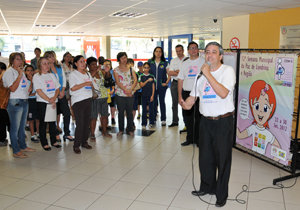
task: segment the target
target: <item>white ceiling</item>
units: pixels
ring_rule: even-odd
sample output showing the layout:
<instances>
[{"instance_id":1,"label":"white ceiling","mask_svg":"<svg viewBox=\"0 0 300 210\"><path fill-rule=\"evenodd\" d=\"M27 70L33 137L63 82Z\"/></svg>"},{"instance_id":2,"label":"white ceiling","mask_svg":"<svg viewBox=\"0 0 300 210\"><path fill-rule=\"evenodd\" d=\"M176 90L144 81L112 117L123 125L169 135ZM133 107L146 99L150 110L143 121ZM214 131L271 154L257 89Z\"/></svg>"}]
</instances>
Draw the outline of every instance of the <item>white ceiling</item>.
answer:
<instances>
[{"instance_id":1,"label":"white ceiling","mask_svg":"<svg viewBox=\"0 0 300 210\"><path fill-rule=\"evenodd\" d=\"M143 36L164 37L181 34L196 34L207 33L207 31L199 30L199 28L218 28L217 32L222 29L222 19L226 17L245 15L297 7L300 7L300 0L0 0L0 6L3 16L0 16L0 34L45 35L61 35L100 36L104 35L119 36ZM148 15L137 18L110 17L110 15L119 11L134 13L145 13ZM56 28L47 28L33 27L33 25L56 25ZM124 30L124 28L143 28L140 30ZM217 23L213 23L213 19L218 19ZM141 33L152 33L142 35ZM80 34L74 33L75 32L80 32Z\"/></svg>"}]
</instances>

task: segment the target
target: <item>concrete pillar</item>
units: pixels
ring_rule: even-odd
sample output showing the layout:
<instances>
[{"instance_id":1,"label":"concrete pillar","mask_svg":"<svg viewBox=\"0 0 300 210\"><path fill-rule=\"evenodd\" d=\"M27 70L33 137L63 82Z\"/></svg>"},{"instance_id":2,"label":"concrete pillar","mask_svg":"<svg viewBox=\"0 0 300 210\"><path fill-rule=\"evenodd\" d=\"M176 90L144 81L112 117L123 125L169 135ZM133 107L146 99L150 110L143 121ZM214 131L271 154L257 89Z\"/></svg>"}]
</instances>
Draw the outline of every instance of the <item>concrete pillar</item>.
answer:
<instances>
[{"instance_id":1,"label":"concrete pillar","mask_svg":"<svg viewBox=\"0 0 300 210\"><path fill-rule=\"evenodd\" d=\"M109 36L102 36L102 49L101 56L103 56L107 59L111 59L111 37Z\"/></svg>"}]
</instances>

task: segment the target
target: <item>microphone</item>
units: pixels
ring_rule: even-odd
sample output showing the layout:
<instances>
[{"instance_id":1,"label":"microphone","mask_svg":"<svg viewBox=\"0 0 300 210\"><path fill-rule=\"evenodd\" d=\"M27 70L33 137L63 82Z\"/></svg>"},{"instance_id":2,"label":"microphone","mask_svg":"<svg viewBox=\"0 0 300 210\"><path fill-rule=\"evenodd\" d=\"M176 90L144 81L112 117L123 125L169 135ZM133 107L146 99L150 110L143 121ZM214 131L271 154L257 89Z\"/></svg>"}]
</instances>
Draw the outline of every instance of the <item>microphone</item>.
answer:
<instances>
[{"instance_id":1,"label":"microphone","mask_svg":"<svg viewBox=\"0 0 300 210\"><path fill-rule=\"evenodd\" d=\"M197 81L203 74L203 72L201 70L197 77ZM211 62L210 61L206 61L205 63L210 66L211 66Z\"/></svg>"}]
</instances>

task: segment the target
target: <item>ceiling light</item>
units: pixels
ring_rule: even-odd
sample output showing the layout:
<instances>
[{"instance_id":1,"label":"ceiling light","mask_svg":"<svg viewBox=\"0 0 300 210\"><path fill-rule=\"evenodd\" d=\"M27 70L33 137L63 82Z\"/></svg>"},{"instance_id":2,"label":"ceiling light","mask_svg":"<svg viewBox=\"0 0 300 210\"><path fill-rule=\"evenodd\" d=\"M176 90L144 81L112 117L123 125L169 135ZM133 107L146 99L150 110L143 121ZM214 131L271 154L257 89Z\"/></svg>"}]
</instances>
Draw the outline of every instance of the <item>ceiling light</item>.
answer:
<instances>
[{"instance_id":1,"label":"ceiling light","mask_svg":"<svg viewBox=\"0 0 300 210\"><path fill-rule=\"evenodd\" d=\"M204 28L194 28L194 30L208 31L216 31L221 29L217 28L208 28L202 27Z\"/></svg>"},{"instance_id":2,"label":"ceiling light","mask_svg":"<svg viewBox=\"0 0 300 210\"><path fill-rule=\"evenodd\" d=\"M68 33L77 34L81 34L85 32L70 32Z\"/></svg>"},{"instance_id":3,"label":"ceiling light","mask_svg":"<svg viewBox=\"0 0 300 210\"><path fill-rule=\"evenodd\" d=\"M123 28L123 30L141 30L145 28L143 28Z\"/></svg>"},{"instance_id":4,"label":"ceiling light","mask_svg":"<svg viewBox=\"0 0 300 210\"><path fill-rule=\"evenodd\" d=\"M140 33L138 34L145 35L153 35L153 33Z\"/></svg>"},{"instance_id":5,"label":"ceiling light","mask_svg":"<svg viewBox=\"0 0 300 210\"><path fill-rule=\"evenodd\" d=\"M39 12L31 28L29 33L31 33L31 31L32 31L34 27L37 27L35 25L41 13L44 8L45 5L47 1L48 0L44 0L43 4L40 10L39 11Z\"/></svg>"},{"instance_id":6,"label":"ceiling light","mask_svg":"<svg viewBox=\"0 0 300 210\"><path fill-rule=\"evenodd\" d=\"M130 18L134 18L141 17L146 15L148 14L136 13L120 12L116 12L118 13L115 13L109 16L112 17L121 17Z\"/></svg>"},{"instance_id":7,"label":"ceiling light","mask_svg":"<svg viewBox=\"0 0 300 210\"><path fill-rule=\"evenodd\" d=\"M4 16L4 14L3 14L1 9L0 8L0 12L3 19L8 29L9 32L10 30L10 29Z\"/></svg>"}]
</instances>

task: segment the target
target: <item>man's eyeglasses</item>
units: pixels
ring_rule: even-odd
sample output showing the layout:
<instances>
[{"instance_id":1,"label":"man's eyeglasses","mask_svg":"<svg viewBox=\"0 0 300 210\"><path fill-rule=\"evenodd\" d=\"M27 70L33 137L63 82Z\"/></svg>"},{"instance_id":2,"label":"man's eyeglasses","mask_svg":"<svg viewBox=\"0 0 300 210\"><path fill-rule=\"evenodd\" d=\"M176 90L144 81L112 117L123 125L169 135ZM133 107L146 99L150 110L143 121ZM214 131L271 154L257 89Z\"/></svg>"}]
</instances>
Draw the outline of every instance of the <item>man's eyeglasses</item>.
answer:
<instances>
[{"instance_id":1,"label":"man's eyeglasses","mask_svg":"<svg viewBox=\"0 0 300 210\"><path fill-rule=\"evenodd\" d=\"M189 49L191 50L198 49L198 47L190 47Z\"/></svg>"}]
</instances>

